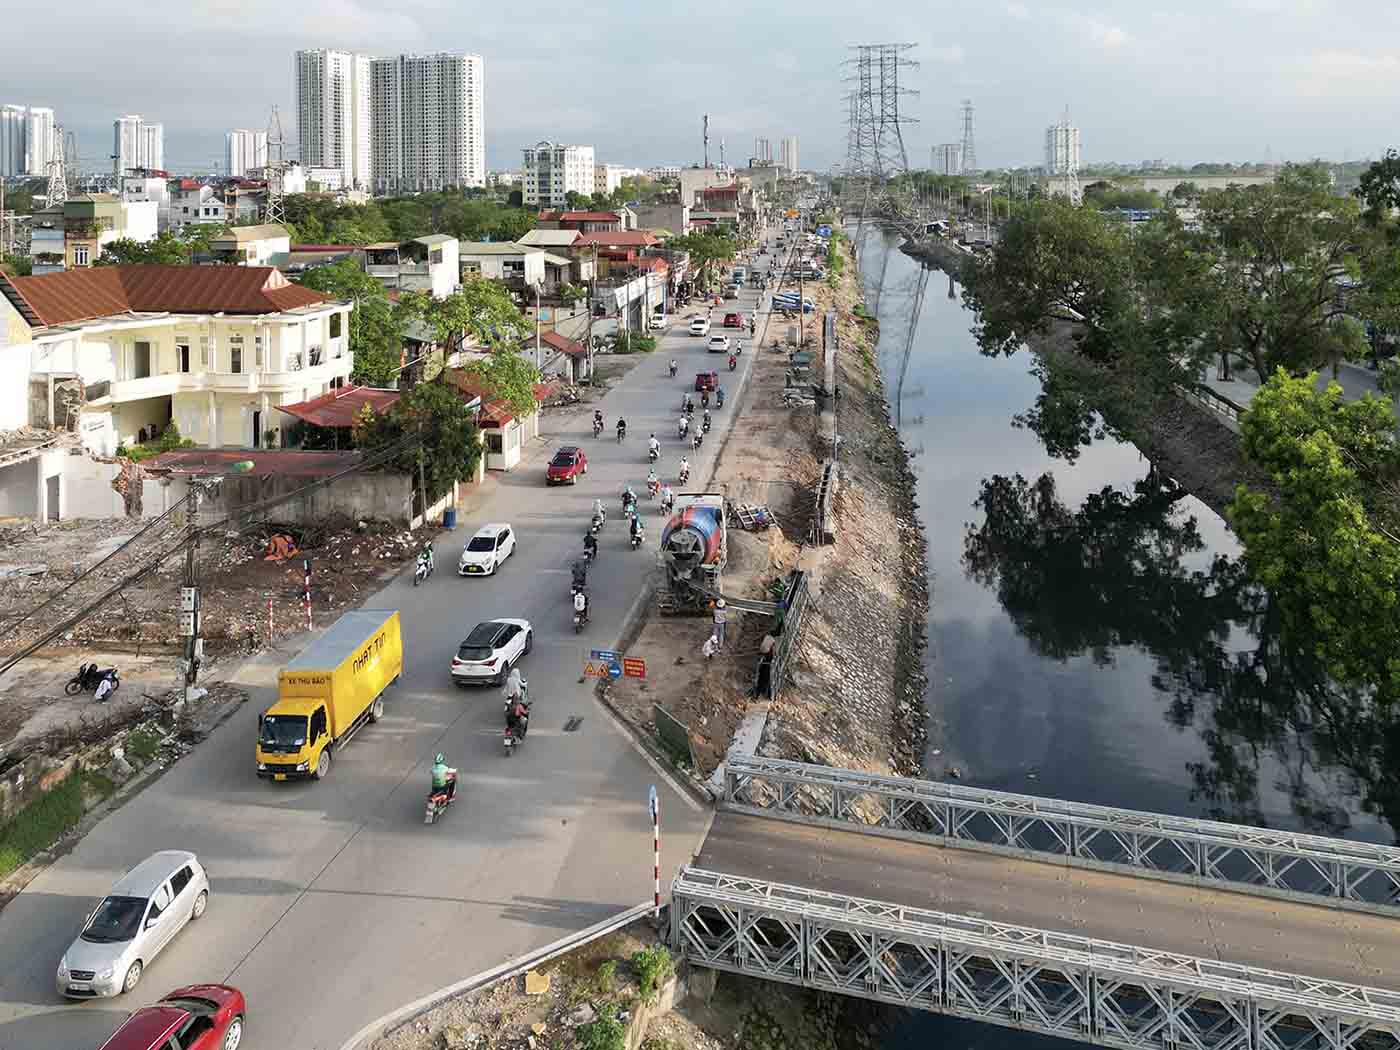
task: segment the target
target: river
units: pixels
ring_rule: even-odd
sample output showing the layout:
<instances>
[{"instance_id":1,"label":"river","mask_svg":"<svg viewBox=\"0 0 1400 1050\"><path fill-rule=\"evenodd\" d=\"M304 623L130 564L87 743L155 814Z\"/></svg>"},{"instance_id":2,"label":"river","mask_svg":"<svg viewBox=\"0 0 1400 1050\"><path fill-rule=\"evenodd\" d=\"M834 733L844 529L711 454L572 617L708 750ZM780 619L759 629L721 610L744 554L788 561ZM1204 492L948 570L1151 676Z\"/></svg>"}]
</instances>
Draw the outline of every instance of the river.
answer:
<instances>
[{"instance_id":1,"label":"river","mask_svg":"<svg viewBox=\"0 0 1400 1050\"><path fill-rule=\"evenodd\" d=\"M920 265L875 230L859 249L866 299L881 322L879 361L893 408L904 367L898 422L902 438L912 451L920 516L928 538L929 613L927 775L1001 790L1389 842L1399 809L1384 758L1368 737L1391 729L1323 717L1300 699L1300 668L1282 655L1268 596L1247 581L1234 538L1221 518L1158 471L1132 445L1101 439L1072 463L1050 457L1033 432L1016 427L1014 417L1032 407L1040 388L1028 353L997 360L980 356L957 288L941 271L931 271L911 339L908 332ZM1061 1041L921 1014L904 1018L885 1047L944 1046L1028 1049Z\"/></svg>"}]
</instances>

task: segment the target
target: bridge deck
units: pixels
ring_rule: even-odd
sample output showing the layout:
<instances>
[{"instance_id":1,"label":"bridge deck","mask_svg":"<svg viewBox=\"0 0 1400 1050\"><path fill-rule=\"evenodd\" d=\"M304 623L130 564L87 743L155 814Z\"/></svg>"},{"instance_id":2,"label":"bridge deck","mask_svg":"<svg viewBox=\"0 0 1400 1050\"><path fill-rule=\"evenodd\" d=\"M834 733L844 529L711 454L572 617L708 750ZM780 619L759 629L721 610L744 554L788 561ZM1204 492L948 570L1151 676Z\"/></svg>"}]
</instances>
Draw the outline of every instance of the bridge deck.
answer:
<instances>
[{"instance_id":1,"label":"bridge deck","mask_svg":"<svg viewBox=\"0 0 1400 1050\"><path fill-rule=\"evenodd\" d=\"M720 811L695 863L697 867L797 886L1095 938L1400 992L1400 919L1229 892L815 827Z\"/></svg>"}]
</instances>

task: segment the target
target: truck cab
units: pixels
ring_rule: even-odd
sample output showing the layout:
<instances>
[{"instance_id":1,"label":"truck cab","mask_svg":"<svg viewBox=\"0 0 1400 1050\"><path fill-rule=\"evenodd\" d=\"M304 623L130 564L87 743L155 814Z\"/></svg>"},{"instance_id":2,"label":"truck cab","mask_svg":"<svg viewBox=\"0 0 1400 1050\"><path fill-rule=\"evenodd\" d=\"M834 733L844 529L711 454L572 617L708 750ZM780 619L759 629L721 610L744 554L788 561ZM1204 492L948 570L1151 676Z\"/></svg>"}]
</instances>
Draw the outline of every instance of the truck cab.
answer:
<instances>
[{"instance_id":1,"label":"truck cab","mask_svg":"<svg viewBox=\"0 0 1400 1050\"><path fill-rule=\"evenodd\" d=\"M319 778L324 775L321 758L330 745L327 708L323 701L312 699L284 699L259 717L259 731L256 757L258 773L283 781L290 776L311 776Z\"/></svg>"}]
</instances>

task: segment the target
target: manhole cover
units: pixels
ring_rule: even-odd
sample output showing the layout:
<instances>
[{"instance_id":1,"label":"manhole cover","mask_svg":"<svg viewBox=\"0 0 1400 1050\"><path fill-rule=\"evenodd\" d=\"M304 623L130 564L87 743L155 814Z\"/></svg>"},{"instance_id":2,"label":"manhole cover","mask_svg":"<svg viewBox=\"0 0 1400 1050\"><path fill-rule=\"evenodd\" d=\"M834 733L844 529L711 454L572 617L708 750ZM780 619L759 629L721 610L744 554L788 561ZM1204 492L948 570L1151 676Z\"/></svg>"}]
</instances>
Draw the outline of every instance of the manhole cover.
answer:
<instances>
[{"instance_id":1,"label":"manhole cover","mask_svg":"<svg viewBox=\"0 0 1400 1050\"><path fill-rule=\"evenodd\" d=\"M573 732L577 731L583 722L583 718L579 716L572 716L564 723L563 732Z\"/></svg>"}]
</instances>

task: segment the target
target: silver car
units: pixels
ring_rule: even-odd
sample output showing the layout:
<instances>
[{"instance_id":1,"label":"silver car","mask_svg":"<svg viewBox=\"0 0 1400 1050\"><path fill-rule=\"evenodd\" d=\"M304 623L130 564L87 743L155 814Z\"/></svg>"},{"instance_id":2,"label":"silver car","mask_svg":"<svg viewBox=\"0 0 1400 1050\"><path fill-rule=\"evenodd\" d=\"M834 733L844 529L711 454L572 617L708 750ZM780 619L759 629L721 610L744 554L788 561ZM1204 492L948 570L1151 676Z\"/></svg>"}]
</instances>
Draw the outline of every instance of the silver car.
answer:
<instances>
[{"instance_id":1,"label":"silver car","mask_svg":"<svg viewBox=\"0 0 1400 1050\"><path fill-rule=\"evenodd\" d=\"M111 997L133 990L146 967L190 920L201 918L207 906L209 887L207 874L192 852L170 850L157 852L124 875L85 920L82 931L61 958L55 979L59 995L71 998Z\"/></svg>"}]
</instances>

